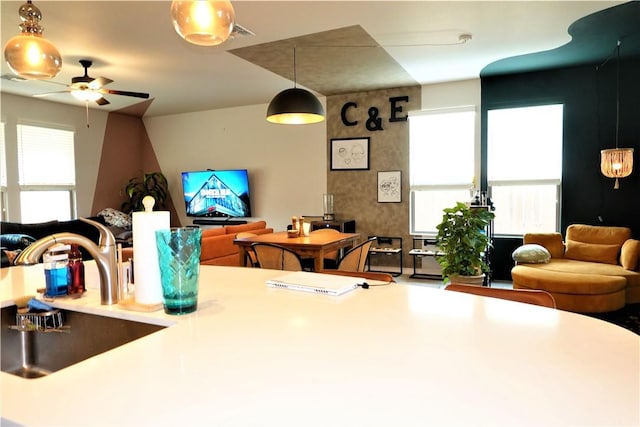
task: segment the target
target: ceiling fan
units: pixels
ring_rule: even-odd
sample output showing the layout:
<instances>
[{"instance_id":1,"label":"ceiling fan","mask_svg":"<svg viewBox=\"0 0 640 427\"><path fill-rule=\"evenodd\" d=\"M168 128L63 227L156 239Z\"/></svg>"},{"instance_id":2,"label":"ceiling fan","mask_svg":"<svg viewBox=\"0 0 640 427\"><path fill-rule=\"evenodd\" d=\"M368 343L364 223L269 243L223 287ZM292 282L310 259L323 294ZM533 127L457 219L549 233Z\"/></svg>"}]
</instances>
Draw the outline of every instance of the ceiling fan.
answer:
<instances>
[{"instance_id":1,"label":"ceiling fan","mask_svg":"<svg viewBox=\"0 0 640 427\"><path fill-rule=\"evenodd\" d=\"M88 69L92 64L91 60L83 59L79 61L84 69L84 76L73 77L70 85L68 85L66 90L62 91L33 95L39 97L51 95L55 93L69 92L73 96L78 99L86 102L93 101L100 105L106 105L111 103L103 97L103 94L120 95L148 99L150 94L146 93L115 90L103 88L114 81L105 77L92 78L88 74Z\"/></svg>"}]
</instances>

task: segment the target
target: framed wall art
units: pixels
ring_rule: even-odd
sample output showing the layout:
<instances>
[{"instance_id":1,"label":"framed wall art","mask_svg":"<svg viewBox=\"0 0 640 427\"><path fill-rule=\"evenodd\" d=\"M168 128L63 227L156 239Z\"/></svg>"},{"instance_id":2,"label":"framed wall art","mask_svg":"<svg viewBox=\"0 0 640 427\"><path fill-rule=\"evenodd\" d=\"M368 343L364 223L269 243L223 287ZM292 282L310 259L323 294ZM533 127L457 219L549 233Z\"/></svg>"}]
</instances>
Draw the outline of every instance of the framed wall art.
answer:
<instances>
[{"instance_id":1,"label":"framed wall art","mask_svg":"<svg viewBox=\"0 0 640 427\"><path fill-rule=\"evenodd\" d=\"M331 170L369 170L369 147L370 137L363 137L361 138L331 139Z\"/></svg>"},{"instance_id":2,"label":"framed wall art","mask_svg":"<svg viewBox=\"0 0 640 427\"><path fill-rule=\"evenodd\" d=\"M401 171L379 171L377 177L378 203L397 203L402 201L401 180Z\"/></svg>"}]
</instances>

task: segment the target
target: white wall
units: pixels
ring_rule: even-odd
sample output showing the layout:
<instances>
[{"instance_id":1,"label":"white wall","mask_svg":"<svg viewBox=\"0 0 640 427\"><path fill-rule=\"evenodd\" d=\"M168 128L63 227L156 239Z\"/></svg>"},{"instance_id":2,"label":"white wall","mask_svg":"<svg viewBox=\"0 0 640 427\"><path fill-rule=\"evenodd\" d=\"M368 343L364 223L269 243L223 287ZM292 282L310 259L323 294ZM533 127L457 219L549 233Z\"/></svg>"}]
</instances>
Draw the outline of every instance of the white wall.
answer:
<instances>
[{"instance_id":1,"label":"white wall","mask_svg":"<svg viewBox=\"0 0 640 427\"><path fill-rule=\"evenodd\" d=\"M172 196L182 225L190 225L193 220L185 216L180 178L182 171L190 170L243 168L248 170L250 181L250 194L253 218L266 220L268 225L278 230L284 230L293 215L322 215L322 195L326 190L327 160L326 123L296 126L271 124L265 120L266 105L249 106L158 117L145 118L144 123L161 168L167 177Z\"/></svg>"},{"instance_id":2,"label":"white wall","mask_svg":"<svg viewBox=\"0 0 640 427\"><path fill-rule=\"evenodd\" d=\"M42 100L35 98L23 97L2 93L0 98L1 106L1 119L5 126L5 136L7 163L8 197L6 216L8 221L20 222L19 192L17 187L18 177L16 124L28 124L55 127L75 131L75 147L77 216L82 217L90 216L96 184L97 176L108 113L95 109L90 109L89 114L90 128L86 124L86 109L82 106L75 106ZM56 164L51 164L50 168L55 168ZM45 205L42 210L47 210Z\"/></svg>"}]
</instances>

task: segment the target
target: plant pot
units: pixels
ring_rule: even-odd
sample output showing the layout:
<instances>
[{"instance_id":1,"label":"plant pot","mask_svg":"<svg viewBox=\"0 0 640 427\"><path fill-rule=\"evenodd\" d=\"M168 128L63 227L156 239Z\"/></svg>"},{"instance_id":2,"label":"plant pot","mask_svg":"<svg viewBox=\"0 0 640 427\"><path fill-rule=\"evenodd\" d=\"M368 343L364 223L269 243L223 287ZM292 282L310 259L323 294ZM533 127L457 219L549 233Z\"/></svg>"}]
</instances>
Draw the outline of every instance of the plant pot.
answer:
<instances>
[{"instance_id":1,"label":"plant pot","mask_svg":"<svg viewBox=\"0 0 640 427\"><path fill-rule=\"evenodd\" d=\"M482 286L484 283L485 273L480 275L471 276L455 275L451 275L449 278L451 283L460 284L465 284L469 285Z\"/></svg>"}]
</instances>

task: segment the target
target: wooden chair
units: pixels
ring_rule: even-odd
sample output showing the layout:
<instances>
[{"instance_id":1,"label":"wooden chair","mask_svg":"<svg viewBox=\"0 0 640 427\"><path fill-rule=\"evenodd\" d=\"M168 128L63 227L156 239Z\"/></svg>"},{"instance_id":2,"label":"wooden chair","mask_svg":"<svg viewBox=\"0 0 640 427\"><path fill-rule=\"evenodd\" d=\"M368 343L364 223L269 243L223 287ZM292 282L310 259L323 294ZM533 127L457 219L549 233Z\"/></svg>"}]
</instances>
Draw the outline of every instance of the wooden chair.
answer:
<instances>
[{"instance_id":1,"label":"wooden chair","mask_svg":"<svg viewBox=\"0 0 640 427\"><path fill-rule=\"evenodd\" d=\"M337 249L336 251L329 252L325 255L323 260L325 269L334 269L338 266L339 252ZM322 233L339 233L339 231L335 229L331 228L321 228L310 232L315 234ZM313 261L311 258L311 265L313 268Z\"/></svg>"},{"instance_id":2,"label":"wooden chair","mask_svg":"<svg viewBox=\"0 0 640 427\"><path fill-rule=\"evenodd\" d=\"M254 250L251 247L247 249L245 259L245 265L251 267L259 267L256 255ZM246 232L237 233L235 238L240 238L253 237L257 235L254 233Z\"/></svg>"},{"instance_id":3,"label":"wooden chair","mask_svg":"<svg viewBox=\"0 0 640 427\"><path fill-rule=\"evenodd\" d=\"M369 250L372 244L376 239L376 236L369 239L350 249L338 263L337 270L363 272L365 268Z\"/></svg>"},{"instance_id":4,"label":"wooden chair","mask_svg":"<svg viewBox=\"0 0 640 427\"><path fill-rule=\"evenodd\" d=\"M293 271L302 271L302 266L300 258L297 253L289 249L276 244L264 243L253 243L251 247L255 253L260 268L265 268L269 269Z\"/></svg>"},{"instance_id":5,"label":"wooden chair","mask_svg":"<svg viewBox=\"0 0 640 427\"><path fill-rule=\"evenodd\" d=\"M395 283L395 279L391 274L382 272L357 271L335 270L325 270L321 273L328 274L346 276L355 277L359 277L370 280L373 280L390 283Z\"/></svg>"},{"instance_id":6,"label":"wooden chair","mask_svg":"<svg viewBox=\"0 0 640 427\"><path fill-rule=\"evenodd\" d=\"M450 284L445 287L445 290L468 293L476 295L503 299L542 306L552 308L556 308L555 298L550 293L540 290L507 289L501 288L492 288L488 287L458 284Z\"/></svg>"}]
</instances>

